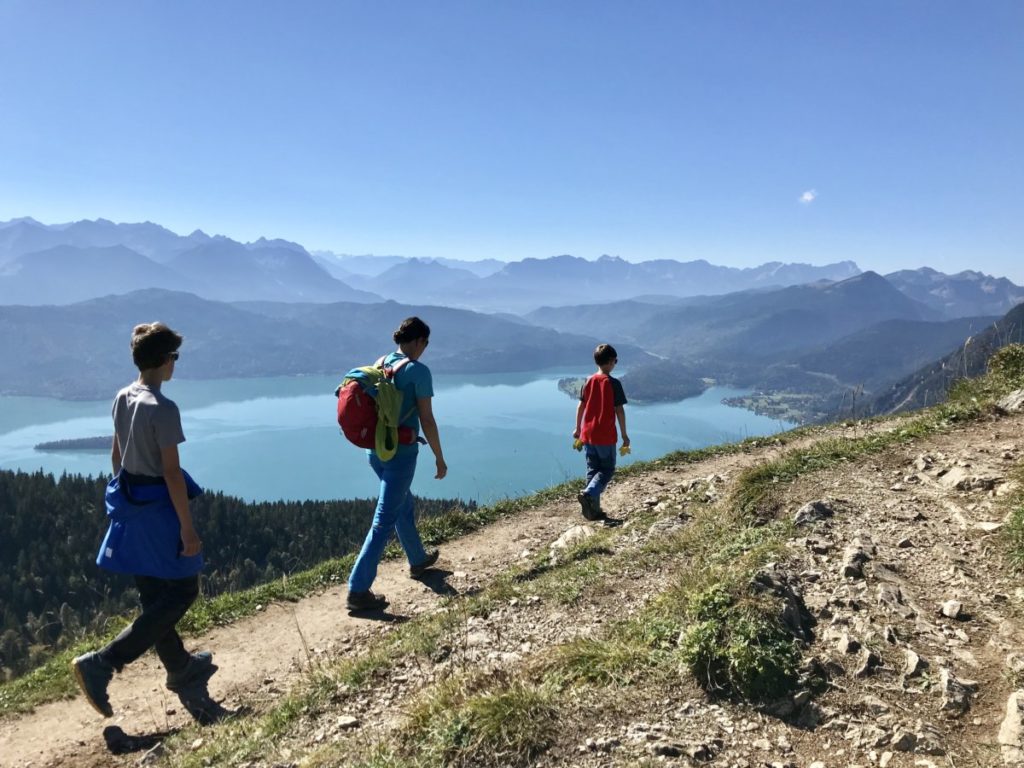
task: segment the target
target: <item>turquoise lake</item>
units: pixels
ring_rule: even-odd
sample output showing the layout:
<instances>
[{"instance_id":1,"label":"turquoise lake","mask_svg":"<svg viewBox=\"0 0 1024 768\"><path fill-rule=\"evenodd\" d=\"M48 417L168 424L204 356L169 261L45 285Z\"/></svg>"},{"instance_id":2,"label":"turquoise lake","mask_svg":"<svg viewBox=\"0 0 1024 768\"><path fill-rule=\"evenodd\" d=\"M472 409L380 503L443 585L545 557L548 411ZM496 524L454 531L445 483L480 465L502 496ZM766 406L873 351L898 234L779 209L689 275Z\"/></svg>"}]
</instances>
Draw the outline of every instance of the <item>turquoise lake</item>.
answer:
<instances>
[{"instance_id":1,"label":"turquoise lake","mask_svg":"<svg viewBox=\"0 0 1024 768\"><path fill-rule=\"evenodd\" d=\"M334 377L300 377L286 378L203 381L172 380L163 391L180 406L187 442L181 446L182 463L203 486L250 500L360 498L376 496L377 482L366 462L364 452L348 443L339 433L335 420ZM576 403L556 387L559 377L586 375L582 372L547 372L466 376L435 376L434 408L449 469L448 477L440 481L433 479L433 455L423 446L413 492L424 497L458 497L483 503L527 493L584 475L584 458L571 447ZM111 434L110 402L69 402L42 398L0 397L0 468L99 475L111 472L108 451L38 452L33 446L45 441ZM709 388L702 396L675 403L626 405L633 454L619 463L656 458L674 450L689 449L778 432L792 425L721 404L720 399L742 393L728 388Z\"/></svg>"}]
</instances>

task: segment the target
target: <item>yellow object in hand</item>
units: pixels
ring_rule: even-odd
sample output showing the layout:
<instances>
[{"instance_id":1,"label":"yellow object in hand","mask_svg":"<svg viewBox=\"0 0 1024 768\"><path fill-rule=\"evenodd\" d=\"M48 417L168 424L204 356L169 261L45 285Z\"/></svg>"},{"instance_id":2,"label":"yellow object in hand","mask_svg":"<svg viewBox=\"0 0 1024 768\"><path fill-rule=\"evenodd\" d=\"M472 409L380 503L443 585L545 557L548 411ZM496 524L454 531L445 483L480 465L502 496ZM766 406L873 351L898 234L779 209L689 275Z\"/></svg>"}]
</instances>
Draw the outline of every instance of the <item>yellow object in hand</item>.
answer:
<instances>
[{"instance_id":1,"label":"yellow object in hand","mask_svg":"<svg viewBox=\"0 0 1024 768\"><path fill-rule=\"evenodd\" d=\"M619 456L625 456L630 454L631 450L630 446L624 445L619 448Z\"/></svg>"},{"instance_id":2,"label":"yellow object in hand","mask_svg":"<svg viewBox=\"0 0 1024 768\"><path fill-rule=\"evenodd\" d=\"M580 439L576 438L573 442L573 449L580 452L583 448L583 443Z\"/></svg>"}]
</instances>

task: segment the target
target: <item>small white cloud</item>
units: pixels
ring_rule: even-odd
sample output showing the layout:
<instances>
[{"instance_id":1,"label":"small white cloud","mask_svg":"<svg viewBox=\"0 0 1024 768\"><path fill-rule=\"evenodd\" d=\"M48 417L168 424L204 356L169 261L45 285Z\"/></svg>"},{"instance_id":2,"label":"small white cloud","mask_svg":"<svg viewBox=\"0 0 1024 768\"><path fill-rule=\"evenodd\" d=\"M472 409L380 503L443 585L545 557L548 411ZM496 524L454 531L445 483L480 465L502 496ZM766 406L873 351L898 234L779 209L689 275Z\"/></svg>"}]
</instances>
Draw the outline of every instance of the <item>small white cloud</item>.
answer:
<instances>
[{"instance_id":1,"label":"small white cloud","mask_svg":"<svg viewBox=\"0 0 1024 768\"><path fill-rule=\"evenodd\" d=\"M802 193L799 198L800 203L807 205L811 204L817 198L817 192L813 188Z\"/></svg>"}]
</instances>

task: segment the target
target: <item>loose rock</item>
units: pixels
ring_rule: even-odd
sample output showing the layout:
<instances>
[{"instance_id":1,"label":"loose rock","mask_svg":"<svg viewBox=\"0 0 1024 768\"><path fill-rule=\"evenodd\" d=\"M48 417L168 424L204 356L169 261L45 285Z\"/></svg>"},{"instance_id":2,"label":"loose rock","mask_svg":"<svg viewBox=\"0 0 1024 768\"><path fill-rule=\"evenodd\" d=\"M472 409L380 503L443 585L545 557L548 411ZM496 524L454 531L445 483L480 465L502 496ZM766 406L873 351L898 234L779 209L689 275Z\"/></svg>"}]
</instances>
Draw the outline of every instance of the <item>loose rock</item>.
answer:
<instances>
[{"instance_id":1,"label":"loose rock","mask_svg":"<svg viewBox=\"0 0 1024 768\"><path fill-rule=\"evenodd\" d=\"M998 733L998 740L1004 765L1011 766L1024 766L1024 690L1018 690L1010 694L1007 703L1005 716Z\"/></svg>"},{"instance_id":2,"label":"loose rock","mask_svg":"<svg viewBox=\"0 0 1024 768\"><path fill-rule=\"evenodd\" d=\"M950 717L959 717L969 709L971 698L978 686L974 681L966 680L958 680L948 668L943 668L940 672L940 689L942 693L941 711Z\"/></svg>"},{"instance_id":3,"label":"loose rock","mask_svg":"<svg viewBox=\"0 0 1024 768\"><path fill-rule=\"evenodd\" d=\"M831 503L825 500L817 500L808 503L798 509L793 520L794 524L798 526L806 525L828 519L834 516L835 511Z\"/></svg>"},{"instance_id":4,"label":"loose rock","mask_svg":"<svg viewBox=\"0 0 1024 768\"><path fill-rule=\"evenodd\" d=\"M958 620L962 618L964 614L962 602L952 599L943 602L940 606L939 613L944 616L951 619Z\"/></svg>"}]
</instances>

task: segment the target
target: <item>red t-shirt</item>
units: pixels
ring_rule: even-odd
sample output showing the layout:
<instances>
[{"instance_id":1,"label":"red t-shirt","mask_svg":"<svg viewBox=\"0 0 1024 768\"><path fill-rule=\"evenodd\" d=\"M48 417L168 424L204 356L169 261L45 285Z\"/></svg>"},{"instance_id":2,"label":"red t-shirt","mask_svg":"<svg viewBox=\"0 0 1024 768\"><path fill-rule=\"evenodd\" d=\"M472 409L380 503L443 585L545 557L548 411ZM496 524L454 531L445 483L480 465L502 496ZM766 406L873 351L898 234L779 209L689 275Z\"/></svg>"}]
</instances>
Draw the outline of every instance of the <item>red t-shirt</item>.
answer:
<instances>
[{"instance_id":1,"label":"red t-shirt","mask_svg":"<svg viewBox=\"0 0 1024 768\"><path fill-rule=\"evenodd\" d=\"M615 408L627 403L621 383L616 379L604 373L596 373L589 378L582 389L580 398L584 406L580 429L580 440L584 443L594 445L614 445L617 441Z\"/></svg>"}]
</instances>

